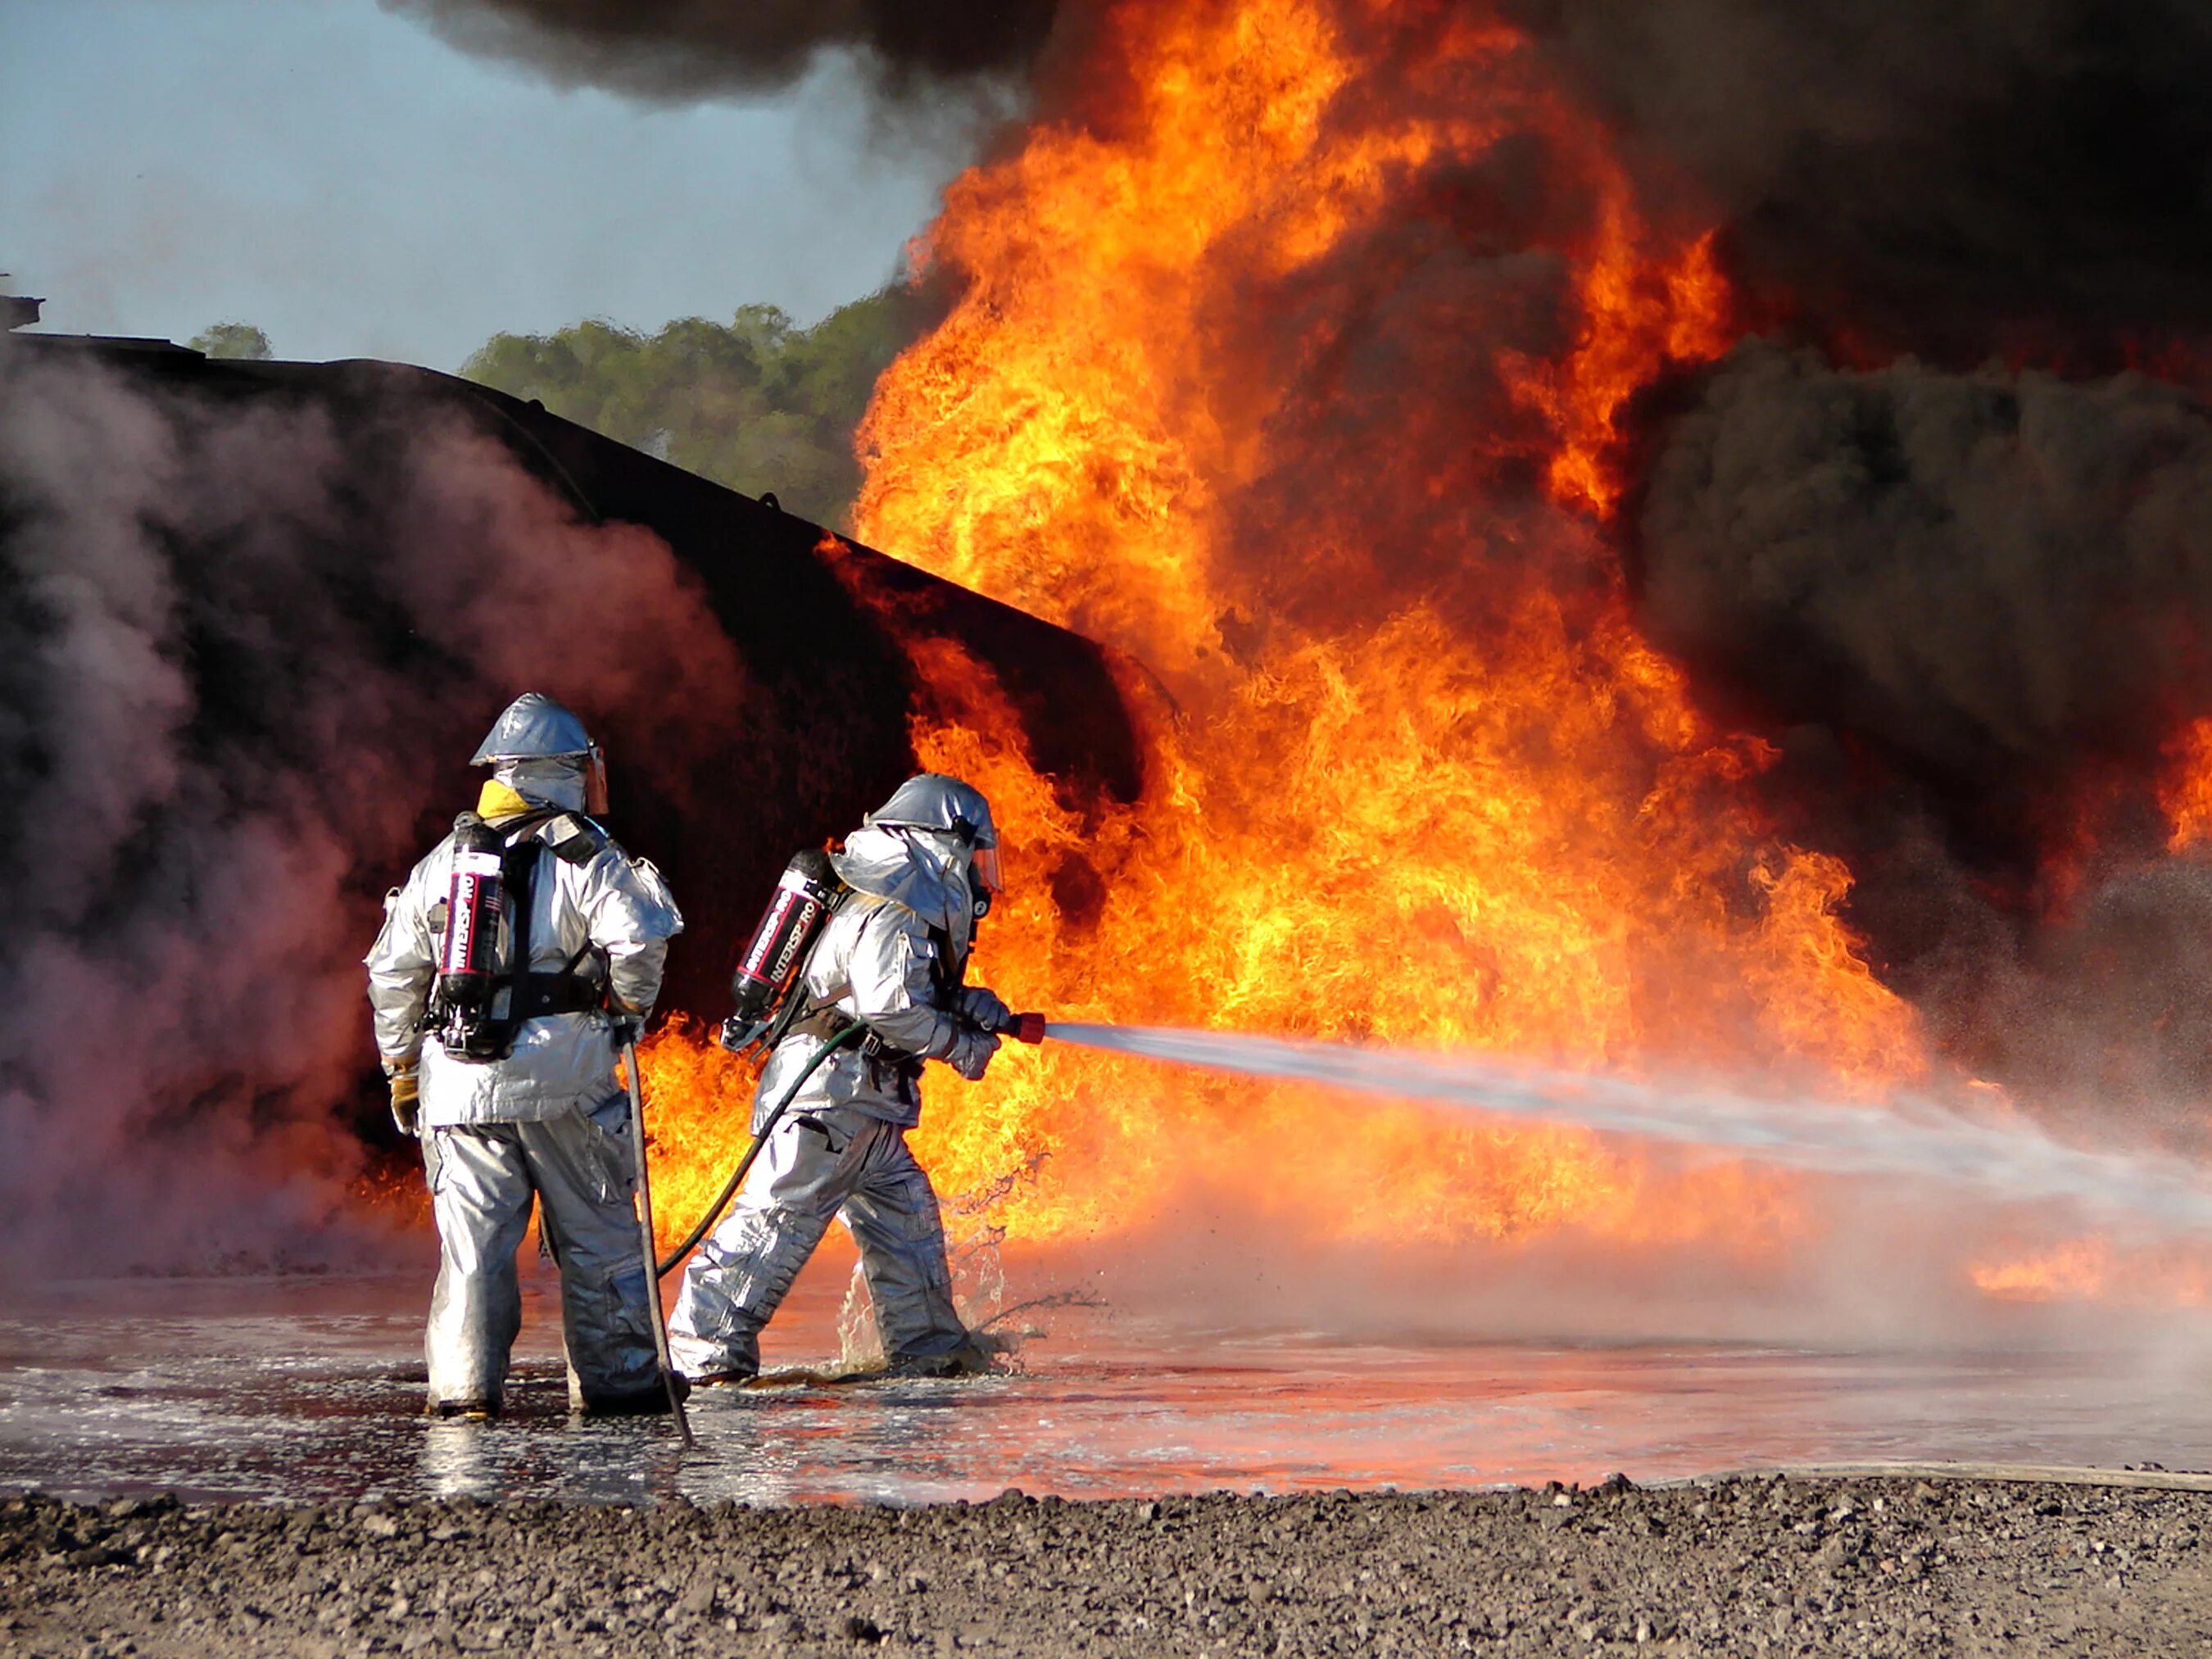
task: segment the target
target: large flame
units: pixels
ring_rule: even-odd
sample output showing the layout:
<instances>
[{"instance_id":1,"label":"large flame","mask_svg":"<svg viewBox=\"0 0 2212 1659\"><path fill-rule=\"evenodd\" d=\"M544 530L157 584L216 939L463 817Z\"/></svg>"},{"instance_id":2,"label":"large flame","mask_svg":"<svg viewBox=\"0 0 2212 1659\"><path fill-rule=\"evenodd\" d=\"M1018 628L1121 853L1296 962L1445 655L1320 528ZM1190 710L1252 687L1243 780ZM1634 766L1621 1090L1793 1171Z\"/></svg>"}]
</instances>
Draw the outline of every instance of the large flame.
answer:
<instances>
[{"instance_id":1,"label":"large flame","mask_svg":"<svg viewBox=\"0 0 2212 1659\"><path fill-rule=\"evenodd\" d=\"M920 758L980 784L994 800L1018 890L986 924L975 970L1014 1003L1071 1019L1210 1026L1502 1053L1613 1071L1747 1066L1842 1093L1891 1085L1925 1066L1910 1012L1872 977L1838 910L1850 878L1837 861L1782 842L1760 822L1746 786L1771 756L1699 716L1678 669L1640 641L1605 529L1620 495L1618 415L1667 368L1725 349L1730 301L1703 228L1648 224L1599 127L1538 80L1516 34L1376 0L1239 0L1215 6L1116 5L1084 119L1039 124L1017 154L963 176L918 258L961 295L946 322L884 376L865 431L864 540L1117 647L1148 667L1125 687L1149 741L1144 798L1127 810L1072 799L1030 767L1012 710L950 642L922 642L939 702L916 720ZM1018 1170L994 1218L1017 1238L1139 1226L1215 1188L1339 1237L1510 1237L1574 1224L1621 1237L1706 1237L1748 1249L1803 1224L1789 1182L1730 1166L1667 1170L1582 1134L1445 1125L1424 1110L1358 1109L1304 1090L1178 1073L1053 1046L1004 1053L981 1086L937 1085L916 1150L948 1190L981 1188ZM1469 252L1465 204L1427 214L1419 198L1455 178L1478 195L1531 145L1554 204L1511 208L1513 246ZM697 1103L741 1079L665 1085L661 1139L679 1167L729 1151ZM1429 362L1393 362L1392 307L1428 307L1421 328L1453 343L1465 396ZM1496 291L1423 288L1424 260L1480 258ZM1434 245L1397 250L1383 296L1362 290L1386 228L1411 223ZM672 1170L672 1211L713 1184L688 1166Z\"/></svg>"}]
</instances>

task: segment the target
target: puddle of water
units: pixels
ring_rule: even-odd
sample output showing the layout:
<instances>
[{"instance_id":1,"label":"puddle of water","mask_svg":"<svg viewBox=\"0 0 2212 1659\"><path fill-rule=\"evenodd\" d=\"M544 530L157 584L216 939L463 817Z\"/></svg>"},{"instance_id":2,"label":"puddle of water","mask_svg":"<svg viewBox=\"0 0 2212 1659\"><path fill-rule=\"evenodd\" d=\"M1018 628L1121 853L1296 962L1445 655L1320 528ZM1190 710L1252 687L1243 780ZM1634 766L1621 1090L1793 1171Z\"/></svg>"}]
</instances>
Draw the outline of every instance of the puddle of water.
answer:
<instances>
[{"instance_id":1,"label":"puddle of water","mask_svg":"<svg viewBox=\"0 0 2212 1659\"><path fill-rule=\"evenodd\" d=\"M422 1420L419 1336L428 1276L154 1281L76 1285L0 1310L0 1480L82 1498L168 1489L195 1496L295 1501L459 1495L637 1503L678 1493L695 1501L905 1503L991 1497L1010 1486L1074 1498L1212 1490L1410 1489L1599 1479L1618 1468L1643 1481L1753 1463L1949 1458L2203 1468L2212 1462L2212 1399L2092 1353L1829 1352L1741 1345L1353 1344L1316 1334L1189 1332L1081 1310L1056 1311L1052 1338L1027 1346L1009 1376L708 1392L693 1401L700 1447L686 1457L664 1422L572 1422L558 1358L556 1308L542 1273L531 1285L508 1417L490 1425ZM769 1334L769 1366L819 1364L836 1353L841 1275L811 1271Z\"/></svg>"}]
</instances>

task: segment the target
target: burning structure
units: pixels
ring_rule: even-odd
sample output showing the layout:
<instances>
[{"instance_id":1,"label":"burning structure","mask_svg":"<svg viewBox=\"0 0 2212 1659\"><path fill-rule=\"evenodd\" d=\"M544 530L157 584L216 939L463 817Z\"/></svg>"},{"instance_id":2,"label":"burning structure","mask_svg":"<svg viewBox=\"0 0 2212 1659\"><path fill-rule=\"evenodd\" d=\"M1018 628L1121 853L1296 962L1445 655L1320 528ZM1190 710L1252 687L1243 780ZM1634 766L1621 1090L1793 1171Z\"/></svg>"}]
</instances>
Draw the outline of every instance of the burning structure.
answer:
<instances>
[{"instance_id":1,"label":"burning structure","mask_svg":"<svg viewBox=\"0 0 2212 1659\"><path fill-rule=\"evenodd\" d=\"M445 687L386 665L374 732L328 713L285 731L297 777L333 753L447 752L554 628L579 644L577 701L608 706L617 757L652 757L636 844L684 848L715 891L759 890L791 848L842 820L906 754L983 785L1011 829L1020 886L982 948L1009 997L1080 1019L1223 1026L1504 1054L1633 1075L1717 1074L1845 1098L1991 1082L2081 1127L2201 1152L2212 889L2203 862L2212 428L2203 409L2209 27L2194 9L2151 3L2118 27L2069 0L2004 16L1688 3L1094 0L1017 7L1003 29L955 25L969 9L622 9L538 0L419 0L455 40L654 96L760 82L828 41L872 50L893 94L945 78L1025 76L1030 112L949 195L916 259L947 313L884 379L865 430L861 540L1063 629L1051 634L786 525L777 580L878 641L823 698L775 693L779 622L741 634L742 597L665 528L673 561L623 524L662 525L644 495L586 479L576 507L532 485L513 533L475 437L406 457L380 532L404 546L427 492L502 550L487 563L442 550L388 621L466 664L485 696L453 726ZM1048 1049L926 1121L917 1144L948 1188L991 1193L994 1224L1036 1243L1137 1229L1227 1201L1311 1241L1693 1243L1753 1259L1823 1232L1805 1192L1738 1165L1673 1165L1578 1134L1448 1127L1411 1107L1342 1126L1322 1097ZM712 1187L730 1076L682 1032L650 1056L674 1198ZM378 763L375 836L300 876L324 887L404 842L432 801ZM739 921L714 899L671 998L701 1012ZM86 789L120 848L143 835L143 801ZM501 408L558 468L586 441ZM234 1060L204 1068L184 1104L241 1091ZM272 500L332 474L296 461L264 482ZM724 835L733 799L792 814ZM293 1094L343 1092L338 1048ZM252 545L233 490L212 521Z\"/></svg>"}]
</instances>

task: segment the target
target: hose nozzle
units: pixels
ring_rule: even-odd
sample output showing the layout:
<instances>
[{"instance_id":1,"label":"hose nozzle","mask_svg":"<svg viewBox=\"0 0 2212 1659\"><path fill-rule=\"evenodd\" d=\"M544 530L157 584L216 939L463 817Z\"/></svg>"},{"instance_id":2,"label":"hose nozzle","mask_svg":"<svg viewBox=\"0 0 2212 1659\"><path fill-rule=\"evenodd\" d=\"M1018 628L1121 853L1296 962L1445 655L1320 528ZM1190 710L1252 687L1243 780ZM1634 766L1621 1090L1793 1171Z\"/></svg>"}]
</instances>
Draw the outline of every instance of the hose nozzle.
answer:
<instances>
[{"instance_id":1,"label":"hose nozzle","mask_svg":"<svg viewBox=\"0 0 2212 1659\"><path fill-rule=\"evenodd\" d=\"M768 1030L768 1022L762 1020L746 1020L737 1015L732 1015L724 1021L718 1033L719 1045L732 1054L744 1054L760 1042Z\"/></svg>"},{"instance_id":2,"label":"hose nozzle","mask_svg":"<svg viewBox=\"0 0 2212 1659\"><path fill-rule=\"evenodd\" d=\"M1011 1013L1005 1018L996 1023L993 1029L996 1034L1032 1045L1042 1043L1047 1035L1047 1018L1041 1012Z\"/></svg>"}]
</instances>

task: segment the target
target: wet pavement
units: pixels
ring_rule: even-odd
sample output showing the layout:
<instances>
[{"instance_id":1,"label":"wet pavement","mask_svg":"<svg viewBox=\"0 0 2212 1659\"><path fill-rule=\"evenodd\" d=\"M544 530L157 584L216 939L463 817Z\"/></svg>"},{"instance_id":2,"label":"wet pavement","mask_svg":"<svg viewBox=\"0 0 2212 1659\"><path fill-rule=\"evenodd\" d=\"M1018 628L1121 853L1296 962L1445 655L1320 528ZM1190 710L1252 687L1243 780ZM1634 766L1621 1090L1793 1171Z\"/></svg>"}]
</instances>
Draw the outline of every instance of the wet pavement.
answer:
<instances>
[{"instance_id":1,"label":"wet pavement","mask_svg":"<svg viewBox=\"0 0 2212 1659\"><path fill-rule=\"evenodd\" d=\"M172 1490L196 1498L533 1497L629 1504L678 1493L695 1500L915 1502L993 1497L1009 1486L1073 1498L1192 1492L1416 1489L1596 1480L1618 1468L1644 1481L1763 1463L1923 1458L2212 1466L2212 1399L2096 1352L1847 1352L1718 1344L1346 1343L1319 1334L1169 1328L1102 1310L1055 1310L1003 1376L960 1381L808 1382L701 1395L693 1406L700 1446L686 1456L665 1423L571 1421L544 1277L533 1277L507 1418L489 1425L423 1421L418 1340L426 1275L147 1280L62 1286L0 1308L0 1482L81 1498ZM833 1363L843 1282L833 1273L811 1273L769 1335L770 1368Z\"/></svg>"}]
</instances>

